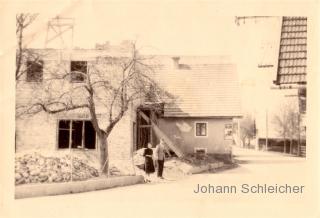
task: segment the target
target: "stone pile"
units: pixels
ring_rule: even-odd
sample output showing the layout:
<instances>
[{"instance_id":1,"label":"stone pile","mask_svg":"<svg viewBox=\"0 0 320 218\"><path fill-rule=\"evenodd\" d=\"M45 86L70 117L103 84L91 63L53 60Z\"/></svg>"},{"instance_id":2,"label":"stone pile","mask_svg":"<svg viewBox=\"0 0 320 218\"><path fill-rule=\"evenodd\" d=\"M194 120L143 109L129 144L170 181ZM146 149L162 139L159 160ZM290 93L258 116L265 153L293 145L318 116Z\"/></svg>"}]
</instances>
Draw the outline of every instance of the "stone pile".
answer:
<instances>
[{"instance_id":1,"label":"stone pile","mask_svg":"<svg viewBox=\"0 0 320 218\"><path fill-rule=\"evenodd\" d=\"M194 154L187 154L183 159L184 162L191 165L196 166L201 166L206 165L211 163L215 163L219 161L215 159L214 156L206 154L200 154L202 155Z\"/></svg>"},{"instance_id":2,"label":"stone pile","mask_svg":"<svg viewBox=\"0 0 320 218\"><path fill-rule=\"evenodd\" d=\"M31 154L26 154L20 157L16 157L15 162L15 184L17 185L31 183L43 183L62 182L66 182L71 180L71 156L67 155L60 157L46 157L38 153L33 153ZM72 166L72 180L75 181L86 180L95 177L99 176L98 170L93 167L88 165L85 161L77 157L73 157Z\"/></svg>"}]
</instances>

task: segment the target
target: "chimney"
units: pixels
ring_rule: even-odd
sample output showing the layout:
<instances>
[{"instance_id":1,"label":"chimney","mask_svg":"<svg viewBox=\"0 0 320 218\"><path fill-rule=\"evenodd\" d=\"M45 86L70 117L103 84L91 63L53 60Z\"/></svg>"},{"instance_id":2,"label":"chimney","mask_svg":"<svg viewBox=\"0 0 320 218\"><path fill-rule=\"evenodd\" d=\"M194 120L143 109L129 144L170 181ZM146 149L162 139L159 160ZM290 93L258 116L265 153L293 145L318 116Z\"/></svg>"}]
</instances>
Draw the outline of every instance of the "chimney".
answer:
<instances>
[{"instance_id":1,"label":"chimney","mask_svg":"<svg viewBox=\"0 0 320 218\"><path fill-rule=\"evenodd\" d=\"M173 63L173 68L175 69L179 69L179 63L180 57L176 56L174 57L172 57Z\"/></svg>"}]
</instances>

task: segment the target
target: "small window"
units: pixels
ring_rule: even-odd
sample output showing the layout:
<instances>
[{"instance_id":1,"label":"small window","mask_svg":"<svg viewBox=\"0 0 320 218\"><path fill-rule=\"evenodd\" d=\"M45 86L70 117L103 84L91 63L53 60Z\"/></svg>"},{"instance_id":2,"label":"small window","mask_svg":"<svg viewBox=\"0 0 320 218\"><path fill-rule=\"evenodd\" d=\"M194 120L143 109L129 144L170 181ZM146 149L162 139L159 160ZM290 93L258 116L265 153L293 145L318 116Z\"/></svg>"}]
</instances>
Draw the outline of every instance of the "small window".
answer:
<instances>
[{"instance_id":1,"label":"small window","mask_svg":"<svg viewBox=\"0 0 320 218\"><path fill-rule=\"evenodd\" d=\"M233 137L233 125L231 124L225 124L225 137L223 138L228 139L232 139Z\"/></svg>"},{"instance_id":2,"label":"small window","mask_svg":"<svg viewBox=\"0 0 320 218\"><path fill-rule=\"evenodd\" d=\"M43 61L41 60L39 61L27 61L27 82L41 82L43 79Z\"/></svg>"},{"instance_id":3,"label":"small window","mask_svg":"<svg viewBox=\"0 0 320 218\"><path fill-rule=\"evenodd\" d=\"M71 61L71 78L71 82L84 82L87 72L87 61Z\"/></svg>"},{"instance_id":4,"label":"small window","mask_svg":"<svg viewBox=\"0 0 320 218\"><path fill-rule=\"evenodd\" d=\"M205 155L207 153L207 149L206 148L202 148L196 147L198 148L194 148L194 153L198 155Z\"/></svg>"},{"instance_id":5,"label":"small window","mask_svg":"<svg viewBox=\"0 0 320 218\"><path fill-rule=\"evenodd\" d=\"M199 137L203 136L207 136L207 123L205 122L197 122L196 125L196 130L195 135L197 136L201 136Z\"/></svg>"},{"instance_id":6,"label":"small window","mask_svg":"<svg viewBox=\"0 0 320 218\"><path fill-rule=\"evenodd\" d=\"M96 136L95 131L91 122L92 121L78 120L60 120L58 124L58 149L73 148L95 149L96 140Z\"/></svg>"}]
</instances>

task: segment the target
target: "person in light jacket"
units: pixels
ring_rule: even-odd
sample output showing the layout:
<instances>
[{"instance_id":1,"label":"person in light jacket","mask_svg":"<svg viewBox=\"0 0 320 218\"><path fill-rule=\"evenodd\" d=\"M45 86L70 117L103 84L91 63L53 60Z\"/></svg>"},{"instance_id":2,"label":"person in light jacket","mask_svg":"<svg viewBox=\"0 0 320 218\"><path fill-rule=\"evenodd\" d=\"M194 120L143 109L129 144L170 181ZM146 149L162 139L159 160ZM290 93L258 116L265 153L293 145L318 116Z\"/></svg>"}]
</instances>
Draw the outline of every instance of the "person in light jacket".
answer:
<instances>
[{"instance_id":1,"label":"person in light jacket","mask_svg":"<svg viewBox=\"0 0 320 218\"><path fill-rule=\"evenodd\" d=\"M163 179L163 170L165 158L165 143L163 139L160 139L160 143L156 146L155 153L156 159L157 157L157 166L158 164L157 171L157 176L162 179Z\"/></svg>"}]
</instances>

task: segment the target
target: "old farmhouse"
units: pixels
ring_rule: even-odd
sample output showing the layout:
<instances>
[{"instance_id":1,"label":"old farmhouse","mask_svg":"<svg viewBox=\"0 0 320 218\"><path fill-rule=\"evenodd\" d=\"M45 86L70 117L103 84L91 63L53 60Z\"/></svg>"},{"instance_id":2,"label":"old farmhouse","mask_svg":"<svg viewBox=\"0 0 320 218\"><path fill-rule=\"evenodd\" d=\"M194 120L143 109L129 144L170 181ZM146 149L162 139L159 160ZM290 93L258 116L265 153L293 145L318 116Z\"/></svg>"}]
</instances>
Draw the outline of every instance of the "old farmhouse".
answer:
<instances>
[{"instance_id":1,"label":"old farmhouse","mask_svg":"<svg viewBox=\"0 0 320 218\"><path fill-rule=\"evenodd\" d=\"M179 156L189 153L203 152L221 155L230 155L232 141L232 119L241 116L240 105L240 97L236 66L227 57L153 56L148 62L152 69L149 75L162 88L174 96L174 100L167 101L149 102L147 97L137 99L130 104L122 119L117 123L108 139L109 147L109 155L111 164L122 162L122 166L130 168L132 153L136 150L146 146L149 141L155 146L161 138L165 139L170 149ZM45 49L33 50L33 54L42 54L25 63L25 74L17 81L16 94L17 117L16 122L16 153L34 150L57 153L67 152L71 149L98 158L98 138L92 125L89 110L83 106L70 110L52 114L41 111L35 111L28 106L40 101L44 103L58 95L66 104L71 102L80 104L86 100L80 85L86 83L86 76L92 68L108 73L102 75L112 83L113 79L122 75L116 75L117 61L127 56L129 52L120 50L116 51L101 49L79 49L67 50ZM101 92L101 96L97 95L95 99L97 117L100 125L104 126L104 121L108 114L106 109L110 99L99 98L105 94ZM68 78L59 77L59 73L78 71L82 74L72 75ZM20 117L19 113L20 109L24 112ZM54 74L58 80L52 80Z\"/></svg>"}]
</instances>

